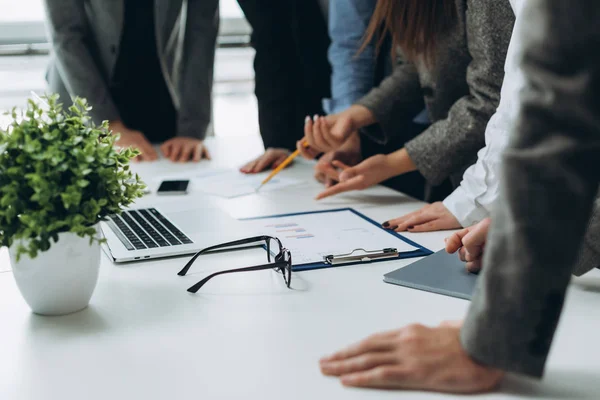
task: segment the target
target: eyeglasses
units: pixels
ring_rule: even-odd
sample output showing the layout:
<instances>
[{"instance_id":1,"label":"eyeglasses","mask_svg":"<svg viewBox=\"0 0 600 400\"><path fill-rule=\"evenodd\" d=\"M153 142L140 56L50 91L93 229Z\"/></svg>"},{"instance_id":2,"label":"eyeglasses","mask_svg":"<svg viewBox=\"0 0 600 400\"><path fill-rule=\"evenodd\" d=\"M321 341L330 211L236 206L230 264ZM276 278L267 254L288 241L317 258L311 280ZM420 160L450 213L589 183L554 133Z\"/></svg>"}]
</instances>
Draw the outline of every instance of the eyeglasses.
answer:
<instances>
[{"instance_id":1,"label":"eyeglasses","mask_svg":"<svg viewBox=\"0 0 600 400\"><path fill-rule=\"evenodd\" d=\"M202 250L195 254L192 258L178 274L180 276L185 276L198 257L202 255L223 250L228 251L241 250L252 247L243 245L258 244L265 241L267 257L269 264L266 264L243 268L221 271L211 274L187 289L188 292L195 293L212 278L219 275L238 272L246 272L273 269L282 274L287 287L291 288L291 279L292 259L290 251L282 246L282 244L278 238L267 236L259 236L250 238L225 243L209 247ZM278 248L278 252L274 257L273 263L271 261L272 256L271 249Z\"/></svg>"}]
</instances>

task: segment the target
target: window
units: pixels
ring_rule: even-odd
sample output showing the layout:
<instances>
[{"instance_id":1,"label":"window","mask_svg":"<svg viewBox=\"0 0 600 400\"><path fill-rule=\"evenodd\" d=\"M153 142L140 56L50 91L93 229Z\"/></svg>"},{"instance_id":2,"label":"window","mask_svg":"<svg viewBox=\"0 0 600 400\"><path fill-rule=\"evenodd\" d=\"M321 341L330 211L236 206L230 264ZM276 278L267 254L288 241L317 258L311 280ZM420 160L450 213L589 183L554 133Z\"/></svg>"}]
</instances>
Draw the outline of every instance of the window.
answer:
<instances>
[{"instance_id":1,"label":"window","mask_svg":"<svg viewBox=\"0 0 600 400\"><path fill-rule=\"evenodd\" d=\"M47 42L43 21L44 21L44 13L42 0L0 0L0 45L40 44ZM247 36L251 30L245 20L236 0L220 0L221 14L221 29L220 42L225 43L247 41Z\"/></svg>"},{"instance_id":2,"label":"window","mask_svg":"<svg viewBox=\"0 0 600 400\"><path fill-rule=\"evenodd\" d=\"M0 0L0 127L5 127L9 119L2 114L14 106L22 106L32 91L42 95L46 89L44 73L48 63L48 47L44 23L43 0ZM256 135L258 131L256 100L253 94L253 73L252 66L253 50L247 47L241 48L230 48L248 44L250 29L236 0L220 0L221 24L219 42L222 48L217 51L214 92L214 116L215 130L218 136ZM32 48L39 50L29 55L21 54ZM10 58L1 56L5 54L11 54ZM239 118L231 118L232 113Z\"/></svg>"}]
</instances>

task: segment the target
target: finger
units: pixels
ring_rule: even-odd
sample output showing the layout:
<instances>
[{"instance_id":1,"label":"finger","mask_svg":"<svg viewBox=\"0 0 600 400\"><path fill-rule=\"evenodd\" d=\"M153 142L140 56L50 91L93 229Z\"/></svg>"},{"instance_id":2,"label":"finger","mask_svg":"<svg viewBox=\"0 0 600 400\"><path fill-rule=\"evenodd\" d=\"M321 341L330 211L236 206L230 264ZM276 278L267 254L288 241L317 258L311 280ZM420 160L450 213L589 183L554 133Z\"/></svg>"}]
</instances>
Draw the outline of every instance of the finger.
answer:
<instances>
[{"instance_id":1,"label":"finger","mask_svg":"<svg viewBox=\"0 0 600 400\"><path fill-rule=\"evenodd\" d=\"M311 159L318 159L321 154L322 156L323 152L320 151L310 147L307 147L303 146L303 149L306 150Z\"/></svg>"},{"instance_id":2,"label":"finger","mask_svg":"<svg viewBox=\"0 0 600 400\"><path fill-rule=\"evenodd\" d=\"M450 229L447 225L443 219L437 218L433 220L425 223L415 224L411 227L408 228L408 231L413 233L426 232L438 231Z\"/></svg>"},{"instance_id":3,"label":"finger","mask_svg":"<svg viewBox=\"0 0 600 400\"><path fill-rule=\"evenodd\" d=\"M478 273L481 271L482 267L482 260L480 259L477 260L469 262L466 263L466 268L468 272L473 273Z\"/></svg>"},{"instance_id":4,"label":"finger","mask_svg":"<svg viewBox=\"0 0 600 400\"><path fill-rule=\"evenodd\" d=\"M272 165L276 158L271 152L266 152L258 161L253 170L256 173L261 172L267 168L268 166Z\"/></svg>"},{"instance_id":5,"label":"finger","mask_svg":"<svg viewBox=\"0 0 600 400\"><path fill-rule=\"evenodd\" d=\"M464 247L466 247L469 252L474 253L480 253L487 239L487 233L483 233L481 230L482 225L479 224L471 228L468 233L463 237L462 242Z\"/></svg>"},{"instance_id":6,"label":"finger","mask_svg":"<svg viewBox=\"0 0 600 400\"><path fill-rule=\"evenodd\" d=\"M384 365L389 365L394 363L394 355L387 352L371 352L339 361L324 361L320 363L321 372L325 375L330 376L338 376L369 370L376 367Z\"/></svg>"},{"instance_id":7,"label":"finger","mask_svg":"<svg viewBox=\"0 0 600 400\"><path fill-rule=\"evenodd\" d=\"M359 190L363 188L365 176L363 175L358 175L346 181L337 184L327 189L319 194L316 198L316 200L320 200L332 196L345 192L353 190Z\"/></svg>"},{"instance_id":8,"label":"finger","mask_svg":"<svg viewBox=\"0 0 600 400\"><path fill-rule=\"evenodd\" d=\"M313 122L311 117L310 116L306 116L305 118L304 129L304 134L305 136L309 136L312 132L313 126L312 127ZM301 140L300 140L299 143L303 141ZM300 146L297 147L300 148Z\"/></svg>"},{"instance_id":9,"label":"finger","mask_svg":"<svg viewBox=\"0 0 600 400\"><path fill-rule=\"evenodd\" d=\"M322 183L326 183L326 181L327 179L325 174L321 172L317 171L316 171L314 175L314 177L318 182Z\"/></svg>"},{"instance_id":10,"label":"finger","mask_svg":"<svg viewBox=\"0 0 600 400\"><path fill-rule=\"evenodd\" d=\"M179 162L180 162L184 163L189 161L196 146L192 144L188 143L182 146L182 150L181 150L179 158Z\"/></svg>"},{"instance_id":11,"label":"finger","mask_svg":"<svg viewBox=\"0 0 600 400\"><path fill-rule=\"evenodd\" d=\"M240 169L241 172L246 173L252 173L253 170L258 161L259 160L254 160L249 162Z\"/></svg>"},{"instance_id":12,"label":"finger","mask_svg":"<svg viewBox=\"0 0 600 400\"><path fill-rule=\"evenodd\" d=\"M165 142L160 146L160 149L164 157L169 158L170 153L172 144L172 142L173 141L169 140Z\"/></svg>"},{"instance_id":13,"label":"finger","mask_svg":"<svg viewBox=\"0 0 600 400\"><path fill-rule=\"evenodd\" d=\"M204 158L210 161L212 158L210 153L207 147L203 144L200 145L200 146L202 150L201 155Z\"/></svg>"},{"instance_id":14,"label":"finger","mask_svg":"<svg viewBox=\"0 0 600 400\"><path fill-rule=\"evenodd\" d=\"M182 150L182 144L179 142L174 142L172 145L171 149L171 153L170 157L169 157L172 162L176 162L178 160Z\"/></svg>"},{"instance_id":15,"label":"finger","mask_svg":"<svg viewBox=\"0 0 600 400\"><path fill-rule=\"evenodd\" d=\"M283 155L278 156L278 158L273 162L272 167L272 168L276 168L280 166L287 158L288 156L281 154ZM288 166L289 168L289 165Z\"/></svg>"},{"instance_id":16,"label":"finger","mask_svg":"<svg viewBox=\"0 0 600 400\"><path fill-rule=\"evenodd\" d=\"M313 153L310 147L306 147L304 144L306 140L307 139L302 139L297 141L296 143L296 147L299 152L301 156L307 159L313 159L312 155ZM306 123L305 126L306 128Z\"/></svg>"},{"instance_id":17,"label":"finger","mask_svg":"<svg viewBox=\"0 0 600 400\"><path fill-rule=\"evenodd\" d=\"M450 236L445 239L446 245L446 251L450 254L457 252L463 245L462 241L463 237L467 235L469 231L469 228L466 228L454 233Z\"/></svg>"},{"instance_id":18,"label":"finger","mask_svg":"<svg viewBox=\"0 0 600 400\"><path fill-rule=\"evenodd\" d=\"M305 137L297 142L296 146L300 153L302 157L312 160L318 156L321 153L315 149L310 147L311 143L313 143L313 137L312 133L313 127L313 120L308 115L305 119L304 132ZM305 147L305 143L309 145Z\"/></svg>"},{"instance_id":19,"label":"finger","mask_svg":"<svg viewBox=\"0 0 600 400\"><path fill-rule=\"evenodd\" d=\"M401 217L391 219L382 223L383 228L388 228L392 226L401 227L404 222L418 214L421 210L413 212L412 212Z\"/></svg>"},{"instance_id":20,"label":"finger","mask_svg":"<svg viewBox=\"0 0 600 400\"><path fill-rule=\"evenodd\" d=\"M413 229L418 225L422 225L434 220L436 217L431 215L427 212L417 212L417 213L400 224L396 230L398 232L409 231Z\"/></svg>"},{"instance_id":21,"label":"finger","mask_svg":"<svg viewBox=\"0 0 600 400\"><path fill-rule=\"evenodd\" d=\"M380 366L369 370L345 375L340 378L342 384L346 386L367 388L390 389L399 389L405 387L407 379L409 379L409 373L407 368L402 366Z\"/></svg>"},{"instance_id":22,"label":"finger","mask_svg":"<svg viewBox=\"0 0 600 400\"><path fill-rule=\"evenodd\" d=\"M329 180L335 181L339 181L339 173L337 169L333 167L331 163L325 162L321 162L317 164L316 169L317 170L321 173Z\"/></svg>"},{"instance_id":23,"label":"finger","mask_svg":"<svg viewBox=\"0 0 600 400\"><path fill-rule=\"evenodd\" d=\"M299 151L301 156L307 159L311 160L316 158L320 153L320 152L310 147L308 147L304 146L304 139L302 140L297 142L297 148Z\"/></svg>"},{"instance_id":24,"label":"finger","mask_svg":"<svg viewBox=\"0 0 600 400\"><path fill-rule=\"evenodd\" d=\"M324 138L324 135L322 131L323 125L321 122L321 118L315 115L315 119L313 125L313 136L315 143L315 148L322 151L328 151L330 150L329 146Z\"/></svg>"},{"instance_id":25,"label":"finger","mask_svg":"<svg viewBox=\"0 0 600 400\"><path fill-rule=\"evenodd\" d=\"M321 362L328 362L339 361L354 357L371 352L384 352L393 349L393 340L396 335L397 337L397 332L386 332L382 333L376 334L345 348L329 356L321 358Z\"/></svg>"},{"instance_id":26,"label":"finger","mask_svg":"<svg viewBox=\"0 0 600 400\"><path fill-rule=\"evenodd\" d=\"M351 167L339 160L333 160L332 163L332 165L345 171L346 170L351 168L353 167Z\"/></svg>"},{"instance_id":27,"label":"finger","mask_svg":"<svg viewBox=\"0 0 600 400\"><path fill-rule=\"evenodd\" d=\"M203 148L202 144L199 144L195 146L193 152L193 160L194 162L198 162L202 159L203 153Z\"/></svg>"},{"instance_id":28,"label":"finger","mask_svg":"<svg viewBox=\"0 0 600 400\"><path fill-rule=\"evenodd\" d=\"M470 249L465 247L465 260L466 262L470 262L475 261L479 259L483 256L483 251L480 249Z\"/></svg>"},{"instance_id":29,"label":"finger","mask_svg":"<svg viewBox=\"0 0 600 400\"><path fill-rule=\"evenodd\" d=\"M315 148L314 132L314 123L313 119L309 116L308 115L305 119L305 135L304 140L308 143L309 147ZM303 141L300 141L297 145L298 149L302 152L303 143L300 143Z\"/></svg>"},{"instance_id":30,"label":"finger","mask_svg":"<svg viewBox=\"0 0 600 400\"><path fill-rule=\"evenodd\" d=\"M334 180L328 177L327 176L324 183L326 187L327 188L331 187L337 184L339 182L336 180Z\"/></svg>"},{"instance_id":31,"label":"finger","mask_svg":"<svg viewBox=\"0 0 600 400\"><path fill-rule=\"evenodd\" d=\"M144 153L143 158L146 161L152 161L157 160L158 156L151 143L144 139L143 143L142 141L143 153Z\"/></svg>"},{"instance_id":32,"label":"finger","mask_svg":"<svg viewBox=\"0 0 600 400\"><path fill-rule=\"evenodd\" d=\"M461 247L458 251L458 256L461 261L466 263L467 262L466 255L466 249L463 247Z\"/></svg>"},{"instance_id":33,"label":"finger","mask_svg":"<svg viewBox=\"0 0 600 400\"><path fill-rule=\"evenodd\" d=\"M339 146L337 142L336 138L331 132L330 125L326 117L320 117L318 123L320 127L321 132L323 141L325 142L329 149L334 150L338 148Z\"/></svg>"}]
</instances>

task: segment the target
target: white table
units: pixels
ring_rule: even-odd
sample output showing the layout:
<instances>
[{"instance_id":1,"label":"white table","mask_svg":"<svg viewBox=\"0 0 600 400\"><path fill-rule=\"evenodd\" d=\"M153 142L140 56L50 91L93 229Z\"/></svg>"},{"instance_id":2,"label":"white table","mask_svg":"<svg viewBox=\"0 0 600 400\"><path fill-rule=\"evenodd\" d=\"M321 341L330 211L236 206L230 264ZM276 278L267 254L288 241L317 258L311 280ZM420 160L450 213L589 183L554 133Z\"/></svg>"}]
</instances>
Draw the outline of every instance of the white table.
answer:
<instances>
[{"instance_id":1,"label":"white table","mask_svg":"<svg viewBox=\"0 0 600 400\"><path fill-rule=\"evenodd\" d=\"M97 400L137 399L144 400L188 398L213 399L433 399L451 397L429 393L397 392L345 389L334 379L321 376L317 365L320 357L375 332L399 327L413 322L436 324L444 320L462 318L469 304L465 301L382 283L382 274L413 262L409 260L295 273L293 279L294 290L288 290L280 277L271 271L228 275L217 278L195 295L188 294L184 289L212 270L263 263L264 253L258 251L210 256L185 279L175 275L185 260L157 261L124 266L113 265L105 256L102 263L100 279L90 307L84 311L63 317L40 317L31 313L19 294L10 272L0 273L0 400ZM476 397L495 399L538 398L551 399L596 399L600 397L600 351L597 343L599 334L600 274L596 271L572 284L545 378L541 383L509 376L498 393ZM178 199L158 199L151 195L139 201L141 205L158 203L183 209L209 201L238 216L262 215L351 205L379 222L418 208L418 202L381 187L316 204L312 199L320 187L311 180L310 164L299 162L285 174L306 179L308 183L286 190L231 200L221 200L196 194ZM215 161L191 167L162 162L136 167L145 176L217 166L234 166L262 151L258 141L230 140L209 143ZM432 250L441 249L445 233L407 235ZM6 265L8 258L4 250L0 255L0 264Z\"/></svg>"}]
</instances>

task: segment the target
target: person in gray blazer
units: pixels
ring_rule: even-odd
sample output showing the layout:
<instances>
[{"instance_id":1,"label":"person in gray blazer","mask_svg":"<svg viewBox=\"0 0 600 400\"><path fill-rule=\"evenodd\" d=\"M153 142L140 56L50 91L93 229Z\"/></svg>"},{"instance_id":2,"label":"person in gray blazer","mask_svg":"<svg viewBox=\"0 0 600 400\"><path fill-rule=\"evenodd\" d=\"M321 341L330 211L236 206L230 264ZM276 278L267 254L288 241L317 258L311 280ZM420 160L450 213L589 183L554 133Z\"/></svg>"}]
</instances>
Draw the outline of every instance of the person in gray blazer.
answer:
<instances>
[{"instance_id":1,"label":"person in gray blazer","mask_svg":"<svg viewBox=\"0 0 600 400\"><path fill-rule=\"evenodd\" d=\"M298 146L304 157L313 158L321 151L334 151L345 145L357 131L380 143L385 143L392 138L405 145L400 149L387 155L380 154L369 158L333 180L341 182L325 190L318 198L322 198L350 190L362 189L400 175L419 174L426 179L429 185L421 197L428 201L433 198L434 188L451 179L453 186L458 186L464 171L477 159L477 151L485 145L485 128L498 106L504 74L504 64L515 19L509 0L434 0L408 1L378 0L367 35L370 40L382 30L391 34L399 54L400 61L391 75L376 88L343 112L306 121L305 139L310 145L310 151ZM416 135L408 126L425 107L432 124ZM409 189L400 187L401 192Z\"/></svg>"},{"instance_id":2,"label":"person in gray blazer","mask_svg":"<svg viewBox=\"0 0 600 400\"><path fill-rule=\"evenodd\" d=\"M587 250L598 249L598 234L590 236L599 223L597 213L590 219L600 180L600 27L600 3L592 0L527 0L523 13L526 22L518 32L524 41L519 61L526 81L520 95L519 110L510 143L503 157L503 174L500 196L493 213L490 234L480 225L472 238L462 236L453 247L465 246L462 257L478 269L486 237L482 272L465 323L447 324L434 328L413 326L389 333L379 334L323 360L321 366L324 373L343 377L341 382L353 386L413 389L468 393L490 390L499 383L506 371L537 377L542 377L572 272L581 272L578 268Z\"/></svg>"},{"instance_id":3,"label":"person in gray blazer","mask_svg":"<svg viewBox=\"0 0 600 400\"><path fill-rule=\"evenodd\" d=\"M208 155L203 143L211 121L211 101L215 50L219 19L218 0L145 0L137 1L113 0L45 0L45 6L48 30L52 45L52 55L47 74L49 89L59 95L66 106L73 96L85 97L93 108L91 112L95 124L107 119L113 132L120 134L119 146L132 146L141 149L140 160L155 160L158 156L151 144L162 143L161 152L173 161L197 161Z\"/></svg>"}]
</instances>

